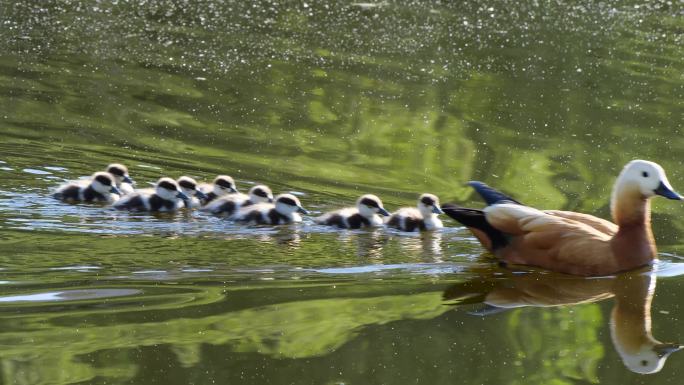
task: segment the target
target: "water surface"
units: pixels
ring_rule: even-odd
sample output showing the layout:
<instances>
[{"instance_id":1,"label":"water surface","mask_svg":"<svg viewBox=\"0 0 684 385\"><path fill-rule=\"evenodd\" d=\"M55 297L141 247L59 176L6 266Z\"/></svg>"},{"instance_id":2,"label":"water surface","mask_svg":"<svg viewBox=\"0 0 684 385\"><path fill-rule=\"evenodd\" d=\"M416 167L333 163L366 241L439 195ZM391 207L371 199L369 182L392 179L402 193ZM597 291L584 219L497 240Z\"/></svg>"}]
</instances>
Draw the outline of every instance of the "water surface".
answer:
<instances>
[{"instance_id":1,"label":"water surface","mask_svg":"<svg viewBox=\"0 0 684 385\"><path fill-rule=\"evenodd\" d=\"M681 289L684 222L677 202L654 199L653 225L662 261L654 269L610 278L578 279L531 270L508 270L497 267L468 232L447 219L444 232L419 235L388 231L334 231L313 224L310 218L295 226L246 228L196 212L154 216L116 212L105 206L67 205L53 201L48 193L63 181L88 175L114 161L125 163L142 188L162 175L210 180L217 174L231 174L243 192L256 183L266 183L276 192L294 192L314 214L352 203L361 193L377 193L389 209L414 204L419 193L432 192L445 201L480 205L463 182L480 179L535 207L577 210L608 218L608 198L615 176L626 162L639 157L662 163L675 189L684 190L681 158L684 79L681 2L552 2L494 0L486 3L394 2L108 2L29 1L2 5L0 86L0 370L3 384L139 383L372 384L398 383L539 384L678 384L684 357L680 352L664 358L635 355L637 348L684 340L678 294Z\"/></svg>"}]
</instances>

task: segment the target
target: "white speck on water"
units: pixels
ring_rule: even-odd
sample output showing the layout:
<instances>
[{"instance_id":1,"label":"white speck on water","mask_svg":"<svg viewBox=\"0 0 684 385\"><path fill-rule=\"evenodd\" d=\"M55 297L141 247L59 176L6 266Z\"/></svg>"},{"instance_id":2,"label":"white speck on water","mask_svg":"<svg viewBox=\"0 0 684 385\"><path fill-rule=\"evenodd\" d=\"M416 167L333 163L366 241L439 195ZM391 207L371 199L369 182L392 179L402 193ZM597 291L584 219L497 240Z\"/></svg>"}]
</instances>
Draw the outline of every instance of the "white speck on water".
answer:
<instances>
[{"instance_id":1,"label":"white speck on water","mask_svg":"<svg viewBox=\"0 0 684 385\"><path fill-rule=\"evenodd\" d=\"M30 174L39 175L52 175L52 173L47 171L35 169L26 168L21 171L23 171Z\"/></svg>"}]
</instances>

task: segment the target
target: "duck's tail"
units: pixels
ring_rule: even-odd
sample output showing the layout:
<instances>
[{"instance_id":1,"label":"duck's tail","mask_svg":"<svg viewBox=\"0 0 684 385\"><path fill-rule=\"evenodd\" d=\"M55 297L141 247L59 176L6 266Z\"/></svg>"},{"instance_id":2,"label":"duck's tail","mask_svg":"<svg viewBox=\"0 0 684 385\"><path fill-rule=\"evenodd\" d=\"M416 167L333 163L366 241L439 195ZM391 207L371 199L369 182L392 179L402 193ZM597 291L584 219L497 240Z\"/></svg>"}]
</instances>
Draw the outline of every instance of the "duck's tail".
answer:
<instances>
[{"instance_id":1,"label":"duck's tail","mask_svg":"<svg viewBox=\"0 0 684 385\"><path fill-rule=\"evenodd\" d=\"M483 246L491 252L495 250L506 246L508 242L506 235L502 232L491 226L486 220L484 212L480 210L461 207L456 205L447 203L442 206L442 210L450 217L468 228L478 239Z\"/></svg>"},{"instance_id":2,"label":"duck's tail","mask_svg":"<svg viewBox=\"0 0 684 385\"><path fill-rule=\"evenodd\" d=\"M475 190L485 201L487 205L491 205L501 203L510 203L521 204L521 203L501 192L493 188L482 182L478 181L471 181L467 183L467 184L475 189Z\"/></svg>"}]
</instances>

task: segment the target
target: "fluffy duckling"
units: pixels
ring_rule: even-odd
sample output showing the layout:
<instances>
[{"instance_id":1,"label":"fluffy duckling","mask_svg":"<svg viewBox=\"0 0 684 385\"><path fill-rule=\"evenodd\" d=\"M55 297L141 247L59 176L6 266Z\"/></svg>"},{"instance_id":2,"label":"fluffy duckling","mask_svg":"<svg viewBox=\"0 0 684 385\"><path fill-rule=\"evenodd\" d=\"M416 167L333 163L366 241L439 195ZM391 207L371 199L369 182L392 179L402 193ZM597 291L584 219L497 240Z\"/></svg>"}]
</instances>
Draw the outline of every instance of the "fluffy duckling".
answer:
<instances>
[{"instance_id":1,"label":"fluffy duckling","mask_svg":"<svg viewBox=\"0 0 684 385\"><path fill-rule=\"evenodd\" d=\"M117 187L120 191L124 195L134 192L134 187L135 183L129 175L127 167L122 164L115 163L108 165L106 171L113 175Z\"/></svg>"},{"instance_id":2,"label":"fluffy duckling","mask_svg":"<svg viewBox=\"0 0 684 385\"><path fill-rule=\"evenodd\" d=\"M219 175L213 180L212 184L204 184L200 185L199 190L206 194L206 198L200 202L205 205L219 197L224 196L238 192L234 181L232 177L225 175Z\"/></svg>"},{"instance_id":3,"label":"fluffy duckling","mask_svg":"<svg viewBox=\"0 0 684 385\"><path fill-rule=\"evenodd\" d=\"M539 210L522 204L481 182L470 182L471 186L483 197L488 206L482 210L471 209L450 205L442 206L446 214L469 228L483 246L505 263L530 265L564 273L589 276L609 275L651 264L657 256L655 241L651 230L650 199L658 195L675 200L683 200L681 196L673 191L662 167L656 163L643 160L633 160L625 166L615 182L611 202L611 210L614 223L591 215L568 211L552 210Z\"/></svg>"},{"instance_id":4,"label":"fluffy duckling","mask_svg":"<svg viewBox=\"0 0 684 385\"><path fill-rule=\"evenodd\" d=\"M427 230L429 231L442 228L443 226L442 222L438 217L439 214L443 214L439 204L439 200L436 195L424 193L420 196L417 204L417 208L405 207L398 210L391 215L386 223L388 227L410 232L417 230L423 231Z\"/></svg>"},{"instance_id":5,"label":"fluffy duckling","mask_svg":"<svg viewBox=\"0 0 684 385\"><path fill-rule=\"evenodd\" d=\"M388 211L384 209L382 202L377 196L371 194L367 194L362 196L357 200L355 208L345 208L325 214L315 219L315 223L324 225L335 226L339 228L358 229L362 227L379 226L383 224L383 221L379 215L386 216L390 215Z\"/></svg>"},{"instance_id":6,"label":"fluffy duckling","mask_svg":"<svg viewBox=\"0 0 684 385\"><path fill-rule=\"evenodd\" d=\"M96 172L91 178L87 184L70 182L59 187L53 195L54 198L69 202L115 202L119 197L111 194L121 194L115 183L114 176L106 172Z\"/></svg>"},{"instance_id":7,"label":"fluffy duckling","mask_svg":"<svg viewBox=\"0 0 684 385\"><path fill-rule=\"evenodd\" d=\"M190 198L181 191L177 183L172 179L167 177L163 177L155 184L155 192L151 194L139 191L125 196L114 204L114 207L121 210L138 211L149 211L153 212L166 211L175 211L184 205L180 200L186 201Z\"/></svg>"},{"instance_id":8,"label":"fluffy duckling","mask_svg":"<svg viewBox=\"0 0 684 385\"><path fill-rule=\"evenodd\" d=\"M202 210L210 212L215 215L232 216L239 208L261 203L272 203L274 199L270 188L264 185L256 185L251 188L247 195L239 193L224 195L212 201L202 208Z\"/></svg>"},{"instance_id":9,"label":"fluffy duckling","mask_svg":"<svg viewBox=\"0 0 684 385\"><path fill-rule=\"evenodd\" d=\"M259 225L268 224L272 225L285 224L295 222L301 222L302 219L299 213L308 214L308 211L303 208L298 198L291 194L280 194L275 199L275 203L258 203L240 209L231 219L248 224L254 224Z\"/></svg>"},{"instance_id":10,"label":"fluffy duckling","mask_svg":"<svg viewBox=\"0 0 684 385\"><path fill-rule=\"evenodd\" d=\"M207 199L207 195L203 192L199 190L197 186L197 182L192 178L187 176L182 176L176 181L180 189L189 199L183 201L186 208L195 208L200 207L203 200Z\"/></svg>"}]
</instances>

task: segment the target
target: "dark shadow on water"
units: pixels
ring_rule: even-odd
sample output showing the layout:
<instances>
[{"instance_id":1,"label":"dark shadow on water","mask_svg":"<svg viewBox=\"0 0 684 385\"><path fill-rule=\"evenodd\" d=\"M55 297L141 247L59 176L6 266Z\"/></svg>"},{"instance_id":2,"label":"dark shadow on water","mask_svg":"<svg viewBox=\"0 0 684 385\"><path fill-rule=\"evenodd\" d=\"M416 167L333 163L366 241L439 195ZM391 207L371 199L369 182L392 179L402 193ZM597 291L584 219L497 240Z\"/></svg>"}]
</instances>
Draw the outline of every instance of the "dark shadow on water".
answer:
<instances>
[{"instance_id":1,"label":"dark shadow on water","mask_svg":"<svg viewBox=\"0 0 684 385\"><path fill-rule=\"evenodd\" d=\"M475 316L487 316L522 307L536 307L543 308L580 305L613 299L613 306L609 321L611 340L623 363L632 372L643 374L657 373L661 370L670 354L684 347L677 343L664 343L653 337L651 321L651 303L655 293L658 269L654 267L610 277L592 278L576 277L546 272L533 272L525 273L508 271L502 274L490 271L475 279L449 286L443 293L443 299L458 306L475 305L477 309L469 313Z\"/></svg>"}]
</instances>

